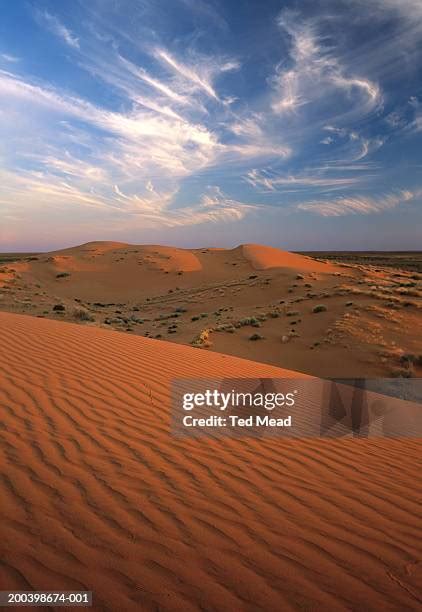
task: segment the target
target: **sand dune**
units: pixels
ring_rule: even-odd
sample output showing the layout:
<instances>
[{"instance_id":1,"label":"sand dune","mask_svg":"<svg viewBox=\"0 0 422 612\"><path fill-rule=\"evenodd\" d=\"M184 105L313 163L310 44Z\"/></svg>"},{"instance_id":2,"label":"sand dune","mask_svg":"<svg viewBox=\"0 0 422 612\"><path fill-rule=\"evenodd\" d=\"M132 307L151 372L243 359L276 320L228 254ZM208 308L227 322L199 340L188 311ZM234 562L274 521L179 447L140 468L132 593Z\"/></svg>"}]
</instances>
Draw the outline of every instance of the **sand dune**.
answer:
<instances>
[{"instance_id":1,"label":"sand dune","mask_svg":"<svg viewBox=\"0 0 422 612\"><path fill-rule=\"evenodd\" d=\"M275 268L287 268L292 270L312 272L331 273L339 271L339 267L334 264L319 262L314 259L268 246L253 244L242 245L242 252L245 258L249 261L256 270L265 270Z\"/></svg>"},{"instance_id":2,"label":"sand dune","mask_svg":"<svg viewBox=\"0 0 422 612\"><path fill-rule=\"evenodd\" d=\"M96 610L228 610L420 610L421 554L421 526L418 496L421 469L420 442L414 440L324 441L177 439L169 435L169 382L176 376L294 376L275 367L112 331L0 312L0 396L1 426L0 583L2 589L93 589Z\"/></svg>"}]
</instances>

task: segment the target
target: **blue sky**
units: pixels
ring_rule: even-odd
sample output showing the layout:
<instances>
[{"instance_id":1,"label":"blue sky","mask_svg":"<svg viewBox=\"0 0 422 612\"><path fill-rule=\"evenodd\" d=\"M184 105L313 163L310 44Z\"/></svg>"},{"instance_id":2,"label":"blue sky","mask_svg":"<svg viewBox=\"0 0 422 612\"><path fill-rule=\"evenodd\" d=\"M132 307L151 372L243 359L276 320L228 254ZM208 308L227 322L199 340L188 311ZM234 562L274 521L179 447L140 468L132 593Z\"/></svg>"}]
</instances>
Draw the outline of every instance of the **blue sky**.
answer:
<instances>
[{"instance_id":1,"label":"blue sky","mask_svg":"<svg viewBox=\"0 0 422 612\"><path fill-rule=\"evenodd\" d=\"M421 0L303 0L299 2L263 0L60 0L3 2L0 29L0 251L51 249L92 240L120 240L138 243L162 243L183 246L232 246L244 242L260 242L291 250L358 249L420 249L422 209L422 6Z\"/></svg>"}]
</instances>

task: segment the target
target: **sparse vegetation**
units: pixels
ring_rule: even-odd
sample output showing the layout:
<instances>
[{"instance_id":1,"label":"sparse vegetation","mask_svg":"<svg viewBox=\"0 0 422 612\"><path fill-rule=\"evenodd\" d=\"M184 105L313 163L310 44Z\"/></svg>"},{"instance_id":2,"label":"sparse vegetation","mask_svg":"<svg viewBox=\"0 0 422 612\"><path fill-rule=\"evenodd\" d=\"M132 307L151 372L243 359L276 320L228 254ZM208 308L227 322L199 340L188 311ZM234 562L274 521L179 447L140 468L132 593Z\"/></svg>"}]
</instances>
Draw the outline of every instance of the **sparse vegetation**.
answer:
<instances>
[{"instance_id":1,"label":"sparse vegetation","mask_svg":"<svg viewBox=\"0 0 422 612\"><path fill-rule=\"evenodd\" d=\"M418 366L422 366L422 354L419 355L407 353L400 356L400 362L405 365L407 366L414 365Z\"/></svg>"},{"instance_id":2,"label":"sparse vegetation","mask_svg":"<svg viewBox=\"0 0 422 612\"><path fill-rule=\"evenodd\" d=\"M57 279L61 278L65 278L70 276L72 275L68 272L62 272L57 274L56 273L56 277Z\"/></svg>"},{"instance_id":3,"label":"sparse vegetation","mask_svg":"<svg viewBox=\"0 0 422 612\"><path fill-rule=\"evenodd\" d=\"M217 326L213 328L213 332L214 331L220 332L223 331L230 333L234 333L236 329L232 323L228 323L226 324L222 324Z\"/></svg>"},{"instance_id":4,"label":"sparse vegetation","mask_svg":"<svg viewBox=\"0 0 422 612\"><path fill-rule=\"evenodd\" d=\"M259 320L255 317L247 317L242 319L241 319L235 323L235 326L238 327L249 326L260 327L261 324L260 324Z\"/></svg>"},{"instance_id":5,"label":"sparse vegetation","mask_svg":"<svg viewBox=\"0 0 422 612\"><path fill-rule=\"evenodd\" d=\"M319 304L319 305L314 306L312 310L312 313L318 313L327 311L327 307L324 305L323 304Z\"/></svg>"},{"instance_id":6,"label":"sparse vegetation","mask_svg":"<svg viewBox=\"0 0 422 612\"><path fill-rule=\"evenodd\" d=\"M63 304L57 304L53 306L53 311L57 312L61 312L65 311L66 308L65 307Z\"/></svg>"},{"instance_id":7,"label":"sparse vegetation","mask_svg":"<svg viewBox=\"0 0 422 612\"><path fill-rule=\"evenodd\" d=\"M249 337L250 342L251 341L255 341L264 339L265 338L261 335L257 333L254 334Z\"/></svg>"},{"instance_id":8,"label":"sparse vegetation","mask_svg":"<svg viewBox=\"0 0 422 612\"><path fill-rule=\"evenodd\" d=\"M397 378L412 378L414 375L414 369L413 364L409 364L408 366L402 367L393 368L391 371L391 376Z\"/></svg>"},{"instance_id":9,"label":"sparse vegetation","mask_svg":"<svg viewBox=\"0 0 422 612\"><path fill-rule=\"evenodd\" d=\"M191 340L191 345L198 348L209 348L211 345L209 338L211 330L209 329L204 329L192 342Z\"/></svg>"},{"instance_id":10,"label":"sparse vegetation","mask_svg":"<svg viewBox=\"0 0 422 612\"><path fill-rule=\"evenodd\" d=\"M79 321L82 321L91 322L95 321L95 316L91 313L85 309L81 308L75 308L73 312L73 318Z\"/></svg>"}]
</instances>

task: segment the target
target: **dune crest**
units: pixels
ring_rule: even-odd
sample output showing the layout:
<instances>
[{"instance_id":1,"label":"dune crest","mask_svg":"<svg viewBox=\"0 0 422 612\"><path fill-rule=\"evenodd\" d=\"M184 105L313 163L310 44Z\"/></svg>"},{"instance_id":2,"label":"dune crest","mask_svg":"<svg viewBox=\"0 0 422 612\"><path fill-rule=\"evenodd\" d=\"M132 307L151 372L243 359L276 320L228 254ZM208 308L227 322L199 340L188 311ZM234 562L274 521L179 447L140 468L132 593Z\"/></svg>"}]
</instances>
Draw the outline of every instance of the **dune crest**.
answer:
<instances>
[{"instance_id":1,"label":"dune crest","mask_svg":"<svg viewBox=\"0 0 422 612\"><path fill-rule=\"evenodd\" d=\"M65 254L95 253L100 254L106 253L110 251L122 249L126 248L130 246L128 243L113 241L90 241L82 244L50 252L51 255L64 253Z\"/></svg>"},{"instance_id":2,"label":"dune crest","mask_svg":"<svg viewBox=\"0 0 422 612\"><path fill-rule=\"evenodd\" d=\"M146 246L138 247L140 252L148 256L153 266L157 269L169 272L171 271L182 272L192 272L202 270L202 265L196 254L189 250L172 247L155 245L151 246Z\"/></svg>"},{"instance_id":3,"label":"dune crest","mask_svg":"<svg viewBox=\"0 0 422 612\"><path fill-rule=\"evenodd\" d=\"M274 268L289 268L293 270L312 272L321 272L332 273L336 271L339 267L332 264L324 263L315 260L311 258L275 248L267 246L255 244L246 244L242 246L242 252L244 256L256 270L264 270Z\"/></svg>"}]
</instances>

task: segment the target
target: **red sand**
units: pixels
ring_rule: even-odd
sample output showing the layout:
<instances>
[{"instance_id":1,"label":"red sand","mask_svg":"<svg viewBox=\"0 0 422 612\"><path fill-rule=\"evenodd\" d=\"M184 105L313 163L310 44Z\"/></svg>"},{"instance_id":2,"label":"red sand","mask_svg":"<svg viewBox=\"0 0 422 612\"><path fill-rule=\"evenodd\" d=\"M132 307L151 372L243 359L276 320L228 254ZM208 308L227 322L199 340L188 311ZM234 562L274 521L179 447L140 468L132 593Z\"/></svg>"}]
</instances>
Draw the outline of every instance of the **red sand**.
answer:
<instances>
[{"instance_id":1,"label":"red sand","mask_svg":"<svg viewBox=\"0 0 422 612\"><path fill-rule=\"evenodd\" d=\"M1 505L0 589L88 589L94 592L95 610L125 611L146 610L220 611L291 610L420 610L421 551L420 488L420 442L415 440L321 441L176 439L169 434L169 385L172 378L187 376L294 376L278 368L182 346L104 330L0 312Z\"/></svg>"},{"instance_id":2,"label":"red sand","mask_svg":"<svg viewBox=\"0 0 422 612\"><path fill-rule=\"evenodd\" d=\"M262 270L274 268L288 268L294 270L312 272L332 273L340 269L338 266L332 264L320 262L308 257L267 246L255 244L242 245L242 251L243 255L252 265L257 270Z\"/></svg>"}]
</instances>

